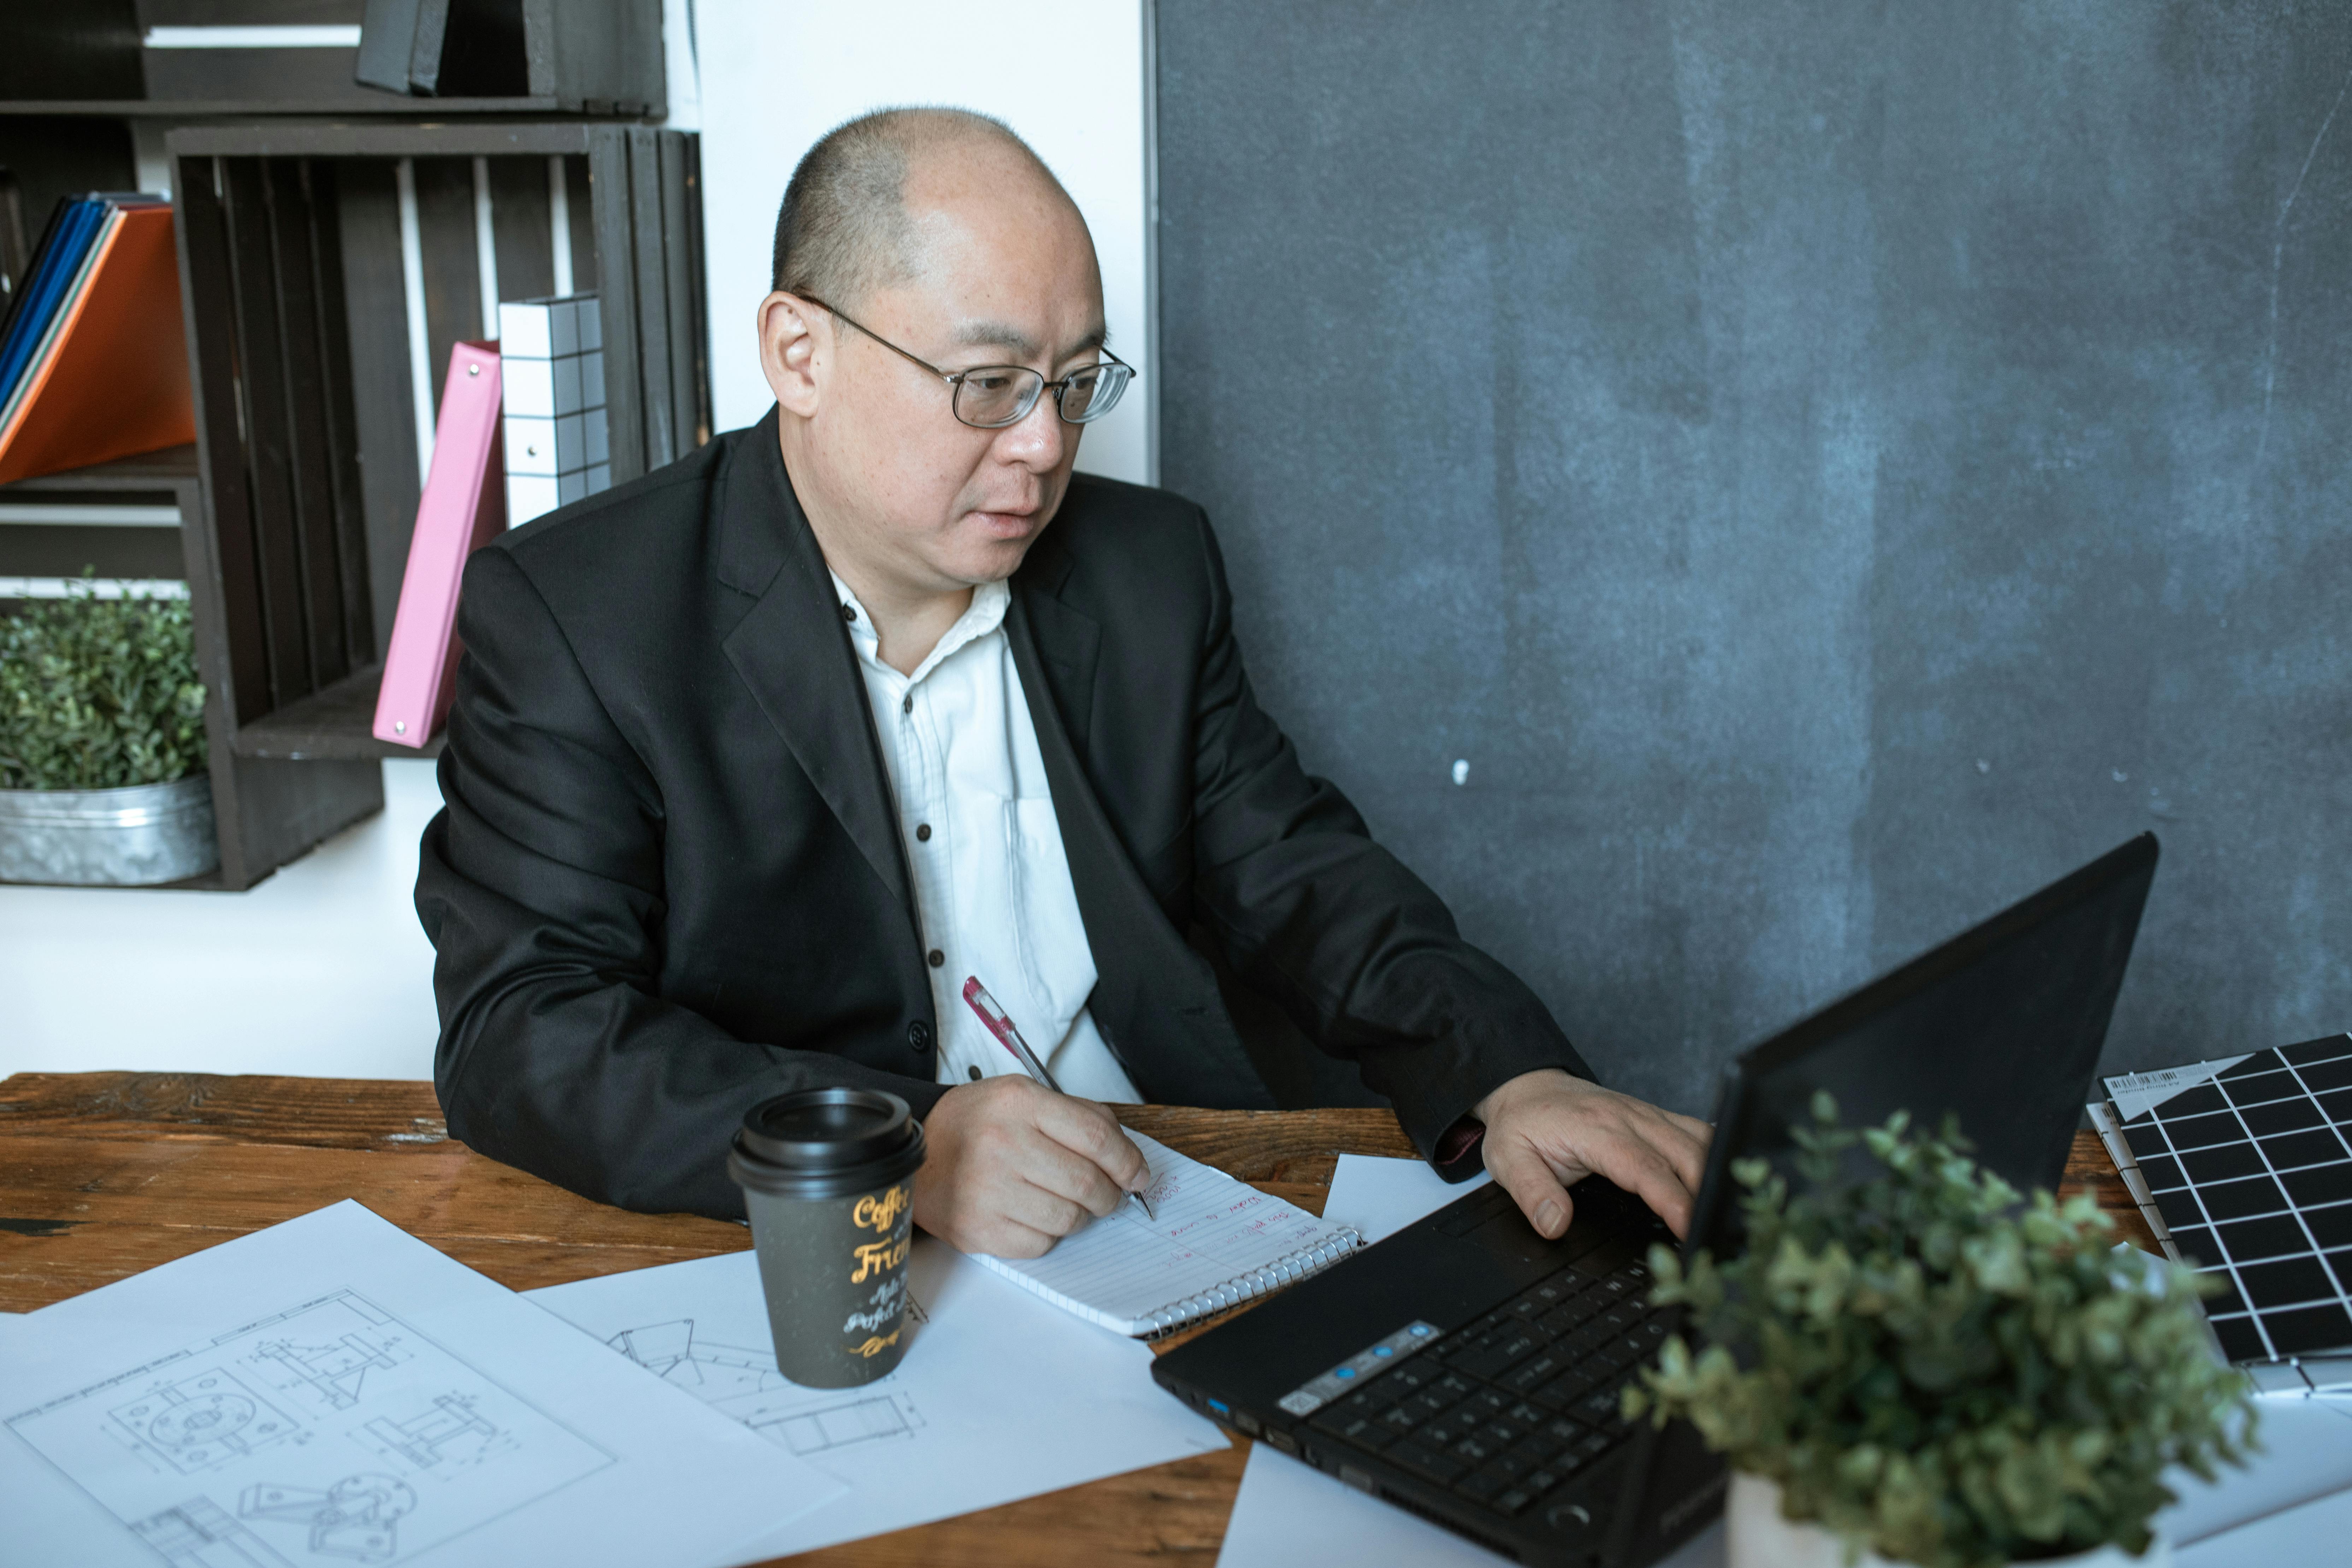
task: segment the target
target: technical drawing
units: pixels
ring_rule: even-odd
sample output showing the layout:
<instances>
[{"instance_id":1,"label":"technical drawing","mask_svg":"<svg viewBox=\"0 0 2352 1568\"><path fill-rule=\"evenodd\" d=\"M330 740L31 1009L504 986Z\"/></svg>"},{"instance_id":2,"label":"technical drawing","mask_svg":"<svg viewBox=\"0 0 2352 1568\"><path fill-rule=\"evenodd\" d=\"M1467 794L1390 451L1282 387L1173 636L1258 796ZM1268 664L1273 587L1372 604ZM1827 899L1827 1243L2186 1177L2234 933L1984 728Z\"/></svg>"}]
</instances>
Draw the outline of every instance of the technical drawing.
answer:
<instances>
[{"instance_id":1,"label":"technical drawing","mask_svg":"<svg viewBox=\"0 0 2352 1568\"><path fill-rule=\"evenodd\" d=\"M299 1426L226 1369L218 1369L155 1387L145 1397L110 1411L111 1418L147 1451L163 1459L183 1474L191 1474L247 1455L259 1447L300 1431Z\"/></svg>"},{"instance_id":2,"label":"technical drawing","mask_svg":"<svg viewBox=\"0 0 2352 1568\"><path fill-rule=\"evenodd\" d=\"M197 1341L67 1396L6 1418L6 1426L176 1568L342 1568L343 1564L389 1565L431 1552L452 1538L551 1496L618 1462L614 1453L501 1384L495 1368L473 1364L349 1289L338 1289ZM189 1475L201 1475L211 1497L186 1497ZM234 1500L234 1515L211 1500Z\"/></svg>"},{"instance_id":3,"label":"technical drawing","mask_svg":"<svg viewBox=\"0 0 2352 1568\"><path fill-rule=\"evenodd\" d=\"M780 1446L803 1456L871 1439L908 1436L925 1424L910 1397L891 1386L895 1378L885 1378L856 1396L802 1388L780 1375L772 1352L709 1342L696 1334L694 1319L680 1319L624 1330L605 1342L614 1349ZM915 1315L920 1309L909 1294L907 1311Z\"/></svg>"},{"instance_id":4,"label":"technical drawing","mask_svg":"<svg viewBox=\"0 0 2352 1568\"><path fill-rule=\"evenodd\" d=\"M363 1430L409 1462L425 1470L452 1458L476 1457L500 1434L498 1426L477 1413L472 1398L453 1394L437 1396L426 1411L400 1423L381 1417L368 1421Z\"/></svg>"},{"instance_id":5,"label":"technical drawing","mask_svg":"<svg viewBox=\"0 0 2352 1568\"><path fill-rule=\"evenodd\" d=\"M348 1409L357 1405L364 1375L372 1368L390 1369L396 1362L388 1349L354 1331L326 1346L298 1346L285 1341L266 1341L256 1347L255 1356L275 1362L316 1391L333 1410Z\"/></svg>"},{"instance_id":6,"label":"technical drawing","mask_svg":"<svg viewBox=\"0 0 2352 1568\"><path fill-rule=\"evenodd\" d=\"M287 1560L212 1501L201 1495L130 1524L134 1534L174 1568L291 1568Z\"/></svg>"},{"instance_id":7,"label":"technical drawing","mask_svg":"<svg viewBox=\"0 0 2352 1568\"><path fill-rule=\"evenodd\" d=\"M911 1405L901 1409L901 1398L885 1394L812 1410L806 1409L749 1424L755 1431L782 1439L782 1445L803 1457L876 1438L911 1436Z\"/></svg>"},{"instance_id":8,"label":"technical drawing","mask_svg":"<svg viewBox=\"0 0 2352 1568\"><path fill-rule=\"evenodd\" d=\"M416 1508L415 1490L396 1478L380 1474L361 1474L344 1477L324 1490L266 1483L247 1487L239 1500L240 1516L307 1526L309 1549L312 1553L373 1563L389 1562L398 1552L397 1521Z\"/></svg>"}]
</instances>

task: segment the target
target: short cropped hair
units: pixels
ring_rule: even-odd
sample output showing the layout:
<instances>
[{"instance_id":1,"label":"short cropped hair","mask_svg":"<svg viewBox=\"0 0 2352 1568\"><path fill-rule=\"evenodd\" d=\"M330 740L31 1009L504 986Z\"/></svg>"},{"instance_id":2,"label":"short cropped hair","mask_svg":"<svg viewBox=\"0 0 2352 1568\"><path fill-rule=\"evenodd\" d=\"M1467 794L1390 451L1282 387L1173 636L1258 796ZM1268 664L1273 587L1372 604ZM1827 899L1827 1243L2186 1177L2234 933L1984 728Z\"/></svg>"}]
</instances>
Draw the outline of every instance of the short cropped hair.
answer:
<instances>
[{"instance_id":1,"label":"short cropped hair","mask_svg":"<svg viewBox=\"0 0 2352 1568\"><path fill-rule=\"evenodd\" d=\"M904 185L915 154L968 138L990 140L1018 151L1057 192L1063 187L1034 152L1003 121L971 110L906 106L875 110L845 121L819 140L800 161L788 184L774 229L771 288L853 307L873 290L906 282L920 269L916 231L904 205Z\"/></svg>"}]
</instances>

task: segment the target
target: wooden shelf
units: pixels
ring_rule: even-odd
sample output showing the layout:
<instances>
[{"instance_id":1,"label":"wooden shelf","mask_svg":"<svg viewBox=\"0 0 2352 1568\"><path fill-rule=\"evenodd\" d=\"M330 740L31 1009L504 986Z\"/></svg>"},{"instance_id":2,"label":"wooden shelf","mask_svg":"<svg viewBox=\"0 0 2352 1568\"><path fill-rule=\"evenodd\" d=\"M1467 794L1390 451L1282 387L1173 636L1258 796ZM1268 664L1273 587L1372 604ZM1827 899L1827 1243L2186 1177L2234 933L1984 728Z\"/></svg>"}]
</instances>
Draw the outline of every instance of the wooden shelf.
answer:
<instances>
[{"instance_id":1,"label":"wooden shelf","mask_svg":"<svg viewBox=\"0 0 2352 1568\"><path fill-rule=\"evenodd\" d=\"M0 495L144 489L171 490L182 483L199 478L199 458L194 444L185 444L152 452L68 470L16 480L0 486Z\"/></svg>"},{"instance_id":2,"label":"wooden shelf","mask_svg":"<svg viewBox=\"0 0 2352 1568\"><path fill-rule=\"evenodd\" d=\"M439 755L445 737L437 733L421 749L382 742L371 733L382 678L382 666L370 666L306 698L239 728L233 742L235 752L245 757L292 761L431 758Z\"/></svg>"},{"instance_id":3,"label":"wooden shelf","mask_svg":"<svg viewBox=\"0 0 2352 1568\"><path fill-rule=\"evenodd\" d=\"M278 115L341 116L378 114L405 118L508 113L560 114L566 112L556 97L487 98L422 98L385 94L383 104L355 104L348 100L0 100L0 115L21 116L189 119L245 118ZM634 118L602 115L596 119Z\"/></svg>"}]
</instances>

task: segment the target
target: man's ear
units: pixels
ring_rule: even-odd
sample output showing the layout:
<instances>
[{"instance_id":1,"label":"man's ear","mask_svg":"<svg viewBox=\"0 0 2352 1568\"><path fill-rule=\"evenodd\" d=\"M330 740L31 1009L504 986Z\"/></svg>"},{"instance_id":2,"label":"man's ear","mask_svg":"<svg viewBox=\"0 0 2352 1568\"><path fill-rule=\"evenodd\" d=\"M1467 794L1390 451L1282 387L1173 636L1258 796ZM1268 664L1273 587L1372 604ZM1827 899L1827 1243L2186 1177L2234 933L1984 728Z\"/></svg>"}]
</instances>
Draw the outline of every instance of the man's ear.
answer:
<instances>
[{"instance_id":1,"label":"man's ear","mask_svg":"<svg viewBox=\"0 0 2352 1568\"><path fill-rule=\"evenodd\" d=\"M765 297L758 308L757 327L762 371L777 401L785 411L805 418L813 416L818 405L819 388L816 363L821 333L830 323L820 323L818 309L796 296L777 290Z\"/></svg>"}]
</instances>

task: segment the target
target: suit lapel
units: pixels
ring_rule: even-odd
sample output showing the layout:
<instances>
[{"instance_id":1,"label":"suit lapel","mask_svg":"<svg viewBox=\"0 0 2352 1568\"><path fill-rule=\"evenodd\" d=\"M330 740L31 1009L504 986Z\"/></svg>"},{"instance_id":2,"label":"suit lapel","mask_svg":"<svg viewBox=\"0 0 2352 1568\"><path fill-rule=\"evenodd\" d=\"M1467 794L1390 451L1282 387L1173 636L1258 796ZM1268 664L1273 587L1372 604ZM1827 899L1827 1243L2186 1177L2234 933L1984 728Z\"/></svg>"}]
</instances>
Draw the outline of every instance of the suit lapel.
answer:
<instances>
[{"instance_id":1,"label":"suit lapel","mask_svg":"<svg viewBox=\"0 0 2352 1568\"><path fill-rule=\"evenodd\" d=\"M919 930L894 804L865 687L821 551L793 496L782 466L772 410L725 476L718 502L723 521L718 575L731 587L757 597L749 613L722 640L724 652L827 805Z\"/></svg>"},{"instance_id":2,"label":"suit lapel","mask_svg":"<svg viewBox=\"0 0 2352 1568\"><path fill-rule=\"evenodd\" d=\"M1099 648L1099 624L1053 597L1047 585L1059 580L1048 572L1019 574L1004 626L1036 735L1097 979L1088 1009L1145 1096L1188 1103L1258 1107L1272 1103L1235 1036L1208 966L1185 945L1155 902L1094 790L1082 758Z\"/></svg>"}]
</instances>

